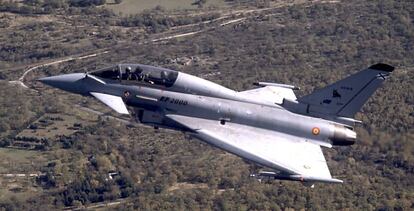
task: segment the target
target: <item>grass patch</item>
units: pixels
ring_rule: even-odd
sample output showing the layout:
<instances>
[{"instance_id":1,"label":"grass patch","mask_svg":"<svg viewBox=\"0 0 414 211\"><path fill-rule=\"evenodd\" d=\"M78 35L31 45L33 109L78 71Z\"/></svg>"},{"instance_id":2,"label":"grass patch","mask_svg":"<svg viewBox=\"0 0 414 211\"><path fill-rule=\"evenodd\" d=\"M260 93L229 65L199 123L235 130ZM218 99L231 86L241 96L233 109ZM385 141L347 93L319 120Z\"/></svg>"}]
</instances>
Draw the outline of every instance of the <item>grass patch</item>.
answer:
<instances>
[{"instance_id":1,"label":"grass patch","mask_svg":"<svg viewBox=\"0 0 414 211\"><path fill-rule=\"evenodd\" d=\"M15 163L29 162L31 161L33 157L37 156L41 153L35 151L21 150L6 148L0 148L0 157L1 157L3 161L8 160Z\"/></svg>"},{"instance_id":2,"label":"grass patch","mask_svg":"<svg viewBox=\"0 0 414 211\"><path fill-rule=\"evenodd\" d=\"M7 148L0 148L0 156L1 160L0 165L0 201L5 202L9 201L13 198L23 201L35 196L39 194L42 189L35 184L35 177L23 176L5 176L5 174L27 174L39 173L40 166L45 166L49 159L47 159L47 154L44 152L24 150L15 149Z\"/></svg>"},{"instance_id":3,"label":"grass patch","mask_svg":"<svg viewBox=\"0 0 414 211\"><path fill-rule=\"evenodd\" d=\"M54 139L59 136L62 135L68 136L74 133L83 127L83 126L90 125L90 122L86 121L82 121L82 120L75 116L71 116L63 114L46 114L31 124L29 127L18 134L17 137L41 138ZM87 114L85 118L91 118Z\"/></svg>"},{"instance_id":4,"label":"grass patch","mask_svg":"<svg viewBox=\"0 0 414 211\"><path fill-rule=\"evenodd\" d=\"M1 160L0 165L0 173L25 173L22 171L29 170L32 168L27 168L25 167L32 166L32 164L38 164L42 162L43 161L48 160L44 157L44 153L36 151L23 150L8 148L0 148L0 156Z\"/></svg>"},{"instance_id":5,"label":"grass patch","mask_svg":"<svg viewBox=\"0 0 414 211\"><path fill-rule=\"evenodd\" d=\"M177 10L192 9L196 9L199 7L196 5L192 5L194 2L194 0L123 0L122 4L108 4L104 6L111 9L117 13L121 13L125 15L136 14L146 10L152 9L158 6L161 6L167 10ZM228 5L222 0L208 0L204 7L208 7L213 6L218 7L222 7Z\"/></svg>"}]
</instances>

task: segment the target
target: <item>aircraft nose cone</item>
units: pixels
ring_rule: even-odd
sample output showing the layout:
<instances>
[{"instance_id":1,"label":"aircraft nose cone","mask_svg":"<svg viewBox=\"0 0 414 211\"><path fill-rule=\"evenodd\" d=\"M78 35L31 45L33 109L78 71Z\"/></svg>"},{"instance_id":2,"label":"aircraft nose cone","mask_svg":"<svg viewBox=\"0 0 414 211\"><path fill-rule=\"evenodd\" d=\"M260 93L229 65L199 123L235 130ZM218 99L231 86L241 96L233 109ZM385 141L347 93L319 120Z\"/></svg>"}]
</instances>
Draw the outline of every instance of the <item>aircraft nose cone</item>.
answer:
<instances>
[{"instance_id":1,"label":"aircraft nose cone","mask_svg":"<svg viewBox=\"0 0 414 211\"><path fill-rule=\"evenodd\" d=\"M64 90L66 91L78 93L79 92L81 87L80 86L79 80L83 79L84 78L84 74L80 73L72 73L74 74L69 74L54 76L46 77L38 79L37 80L47 85Z\"/></svg>"},{"instance_id":2,"label":"aircraft nose cone","mask_svg":"<svg viewBox=\"0 0 414 211\"><path fill-rule=\"evenodd\" d=\"M84 78L84 74L80 73L72 73L74 74L69 74L61 75L46 77L38 79L38 81L39 81L48 85L58 84L63 83L70 83L75 82L83 78Z\"/></svg>"}]
</instances>

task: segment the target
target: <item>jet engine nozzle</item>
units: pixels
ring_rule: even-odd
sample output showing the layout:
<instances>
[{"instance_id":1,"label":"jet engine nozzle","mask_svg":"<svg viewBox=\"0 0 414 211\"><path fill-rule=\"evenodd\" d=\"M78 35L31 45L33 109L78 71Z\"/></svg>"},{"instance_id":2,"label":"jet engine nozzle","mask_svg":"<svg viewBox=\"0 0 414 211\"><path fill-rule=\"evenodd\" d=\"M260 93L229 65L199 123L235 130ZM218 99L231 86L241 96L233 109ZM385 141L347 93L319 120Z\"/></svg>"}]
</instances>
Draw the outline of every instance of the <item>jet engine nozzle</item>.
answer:
<instances>
[{"instance_id":1,"label":"jet engine nozzle","mask_svg":"<svg viewBox=\"0 0 414 211\"><path fill-rule=\"evenodd\" d=\"M356 133L351 129L341 125L335 125L333 137L330 138L332 142L332 145L345 146L354 144L356 140Z\"/></svg>"}]
</instances>

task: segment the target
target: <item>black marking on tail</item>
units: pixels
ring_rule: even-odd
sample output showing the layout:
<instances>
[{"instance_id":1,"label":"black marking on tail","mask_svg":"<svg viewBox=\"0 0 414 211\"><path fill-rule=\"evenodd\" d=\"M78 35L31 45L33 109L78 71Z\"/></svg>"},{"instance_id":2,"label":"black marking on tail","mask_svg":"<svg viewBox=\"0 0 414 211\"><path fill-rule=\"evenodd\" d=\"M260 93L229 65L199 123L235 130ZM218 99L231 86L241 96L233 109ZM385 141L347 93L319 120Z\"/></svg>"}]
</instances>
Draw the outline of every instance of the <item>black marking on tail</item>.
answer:
<instances>
[{"instance_id":1,"label":"black marking on tail","mask_svg":"<svg viewBox=\"0 0 414 211\"><path fill-rule=\"evenodd\" d=\"M377 64L370 66L369 69L380 70L380 71L391 72L395 69L394 67L383 63L377 63Z\"/></svg>"},{"instance_id":2,"label":"black marking on tail","mask_svg":"<svg viewBox=\"0 0 414 211\"><path fill-rule=\"evenodd\" d=\"M339 94L339 93L335 88L333 91L332 97L335 98L341 98L341 94Z\"/></svg>"}]
</instances>

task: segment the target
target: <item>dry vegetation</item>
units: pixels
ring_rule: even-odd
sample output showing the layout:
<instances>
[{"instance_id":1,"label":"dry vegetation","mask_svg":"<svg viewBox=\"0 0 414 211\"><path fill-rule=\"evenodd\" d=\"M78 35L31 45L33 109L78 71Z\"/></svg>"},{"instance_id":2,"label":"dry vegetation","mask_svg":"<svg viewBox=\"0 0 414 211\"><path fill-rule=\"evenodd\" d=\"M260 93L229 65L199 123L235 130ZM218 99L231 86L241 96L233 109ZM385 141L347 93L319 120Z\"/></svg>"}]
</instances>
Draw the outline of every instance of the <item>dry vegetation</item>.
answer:
<instances>
[{"instance_id":1,"label":"dry vegetation","mask_svg":"<svg viewBox=\"0 0 414 211\"><path fill-rule=\"evenodd\" d=\"M184 32L202 29L200 34L153 43L149 41L160 36L159 32L178 33L173 27L205 21L202 17L191 18L187 14L178 19L169 12L160 9L123 18L101 7L76 7L67 5L46 14L23 14L32 17L23 22L21 10L0 14L0 143L1 173L40 173L37 178L4 182L1 179L0 206L6 209L53 209L67 207L89 206L123 199L117 208L179 210L209 209L252 210L284 210L288 208L319 210L408 210L414 209L414 91L414 4L407 1L347 1L332 3L308 2L233 17L246 20L218 28L219 23L197 25L198 28L186 28ZM312 190L299 183L274 181L261 183L248 177L251 172L256 171L259 167L197 141L185 139L182 134L124 123L78 109L75 105L92 108L114 115L96 101L43 87L32 80L40 76L92 70L106 65L121 62L134 62L167 67L197 75L238 90L250 88L252 83L258 80L293 84L301 87L300 96L377 62L387 62L397 67L392 76L367 104L358 116L364 123L358 130L359 140L353 147L340 147L325 151L332 174L347 181L344 185L319 184ZM39 68L29 73L24 81L31 88L27 89L7 82L19 78L27 67L68 56L92 53L108 49L108 54ZM47 137L40 147L13 148L17 137L32 137L31 143ZM199 57L204 62L176 63L173 59ZM223 17L223 13L210 15L198 10L203 17L214 18ZM262 1L245 1L252 5L263 6ZM271 6L282 1L270 1ZM38 129L29 129L31 125L37 125ZM33 8L43 8L43 4Z\"/></svg>"}]
</instances>

